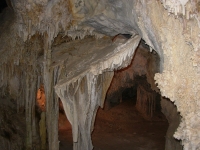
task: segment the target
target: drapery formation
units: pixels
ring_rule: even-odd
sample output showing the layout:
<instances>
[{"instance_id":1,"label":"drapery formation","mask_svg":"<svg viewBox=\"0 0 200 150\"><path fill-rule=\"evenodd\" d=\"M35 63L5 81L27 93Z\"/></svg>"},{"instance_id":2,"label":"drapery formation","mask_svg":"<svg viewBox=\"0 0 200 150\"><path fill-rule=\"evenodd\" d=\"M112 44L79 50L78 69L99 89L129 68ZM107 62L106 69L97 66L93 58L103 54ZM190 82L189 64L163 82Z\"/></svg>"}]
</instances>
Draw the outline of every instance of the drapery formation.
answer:
<instances>
[{"instance_id":1,"label":"drapery formation","mask_svg":"<svg viewBox=\"0 0 200 150\"><path fill-rule=\"evenodd\" d=\"M101 41L100 39L99 47L94 47L95 51L100 55L93 54L91 49L90 56L90 60L86 59L82 61L76 61L73 65L75 66L67 70L62 70L71 74L66 74L66 77L62 78L55 87L56 92L61 99L67 117L72 126L72 130L74 146L74 150L84 149L88 150L93 148L91 139L91 135L97 110L99 106L103 107L104 102L106 93L112 79L113 75L113 70L119 68L127 66L130 62L132 58L134 52L140 40L140 37L136 35L136 36L127 41L126 43L118 45L112 45L112 44L108 46L104 44L100 46ZM83 65L81 68L78 66ZM82 49L85 49L84 45ZM70 65L69 63L64 65ZM77 59L74 55L75 59ZM82 63L85 62L85 64Z\"/></svg>"}]
</instances>

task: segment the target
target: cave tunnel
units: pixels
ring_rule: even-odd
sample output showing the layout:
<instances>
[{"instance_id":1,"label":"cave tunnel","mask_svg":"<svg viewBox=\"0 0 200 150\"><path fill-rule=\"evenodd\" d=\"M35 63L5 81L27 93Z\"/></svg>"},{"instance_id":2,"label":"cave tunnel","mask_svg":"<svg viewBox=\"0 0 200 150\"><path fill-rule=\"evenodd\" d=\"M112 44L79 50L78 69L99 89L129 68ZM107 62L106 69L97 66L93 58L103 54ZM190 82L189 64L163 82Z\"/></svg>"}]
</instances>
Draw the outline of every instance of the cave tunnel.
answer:
<instances>
[{"instance_id":1,"label":"cave tunnel","mask_svg":"<svg viewBox=\"0 0 200 150\"><path fill-rule=\"evenodd\" d=\"M108 150L112 149L119 150L145 149L147 150L152 149L163 150L167 146L173 145L172 143L178 144L177 149L181 149L180 142L174 139L173 138L173 134L177 128L180 122L180 118L174 105L170 100L161 96L159 90L155 84L154 79L155 73L159 72L159 56L154 50L150 52L149 46L145 44L145 40L141 40L139 45L135 52L130 65L122 69L115 70L113 78L107 91L103 109L99 108L97 112L94 127L92 134L92 142L95 150ZM72 150L73 146L72 127L66 116L61 100L59 100L58 136L60 143L59 149L63 150L67 149ZM45 150L49 141L46 141L47 135L45 120L46 102L44 86L42 84L37 92L36 109L36 120L40 134L41 145L43 145Z\"/></svg>"},{"instance_id":2,"label":"cave tunnel","mask_svg":"<svg viewBox=\"0 0 200 150\"><path fill-rule=\"evenodd\" d=\"M155 73L157 73L159 69L159 55L154 51L150 52L149 46L142 40L135 52L132 60L129 66L123 69L115 70L112 80L107 92L103 109L99 108L96 117L94 128L92 135L92 142L95 150L99 150L101 149L108 150L113 149L117 150L142 149L156 149L160 150L164 149L165 145L172 147L177 144L177 150L181 149L180 142L176 140L172 137L180 122L180 116L178 114L174 104L168 99L161 97L154 80ZM41 143L42 149L46 149L48 144L47 137L46 116L46 104L44 87L42 84L37 92L36 105L36 119L37 129L41 135L37 138ZM58 138L60 142L59 144L60 150L73 149L72 127L65 114L61 101L59 101Z\"/></svg>"},{"instance_id":3,"label":"cave tunnel","mask_svg":"<svg viewBox=\"0 0 200 150\"><path fill-rule=\"evenodd\" d=\"M92 139L94 150L101 150L99 149L108 150L113 149L117 150L148 149L164 150L166 140L165 138L167 130L169 126L168 118L162 112L161 101L166 101L161 96L154 82L153 78L159 67L159 55L154 51L150 52L148 47L143 40L142 40L134 55L131 63L128 67L115 71L112 81L108 90L103 109L99 108L97 112L94 128L92 135ZM59 130L60 150L69 149L73 149L72 130L71 126L64 113L62 104L60 101L59 126ZM171 118L171 120L178 120L175 127L171 130L175 131L179 124L180 119L175 118ZM163 109L168 108L168 104L164 104ZM169 110L163 110L168 113ZM172 108L175 106L171 103ZM177 114L177 110L173 111Z\"/></svg>"},{"instance_id":4,"label":"cave tunnel","mask_svg":"<svg viewBox=\"0 0 200 150\"><path fill-rule=\"evenodd\" d=\"M128 67L120 70L116 70L110 86L108 90L105 102L104 109L99 108L96 116L96 120L92 137L95 150L105 149L104 150L114 149L119 150L146 149L154 149L163 150L165 146L165 136L167 131L168 125L167 119L161 111L161 96L158 92L154 91L151 87L157 87L148 83L153 81L154 74L155 74L159 66L159 58L156 52L150 52L147 45L144 44L144 41L141 42L135 53L135 54L131 63Z\"/></svg>"}]
</instances>

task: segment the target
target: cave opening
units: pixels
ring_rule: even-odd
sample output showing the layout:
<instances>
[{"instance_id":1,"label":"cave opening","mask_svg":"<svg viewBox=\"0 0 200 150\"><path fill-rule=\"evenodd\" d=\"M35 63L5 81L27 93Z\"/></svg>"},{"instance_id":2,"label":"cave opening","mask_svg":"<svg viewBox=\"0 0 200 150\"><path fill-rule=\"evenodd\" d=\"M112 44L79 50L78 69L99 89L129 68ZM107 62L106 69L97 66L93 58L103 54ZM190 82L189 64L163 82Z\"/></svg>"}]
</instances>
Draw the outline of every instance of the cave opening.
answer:
<instances>
[{"instance_id":1,"label":"cave opening","mask_svg":"<svg viewBox=\"0 0 200 150\"><path fill-rule=\"evenodd\" d=\"M115 71L113 79L107 92L106 101L105 99L104 109L99 108L96 117L92 139L94 147L94 150L98 150L102 149L107 150L114 149L119 150L124 149L128 150L135 149L154 149L163 150L165 146L165 136L167 131L168 125L167 119L161 111L161 95L159 94L159 90L155 90L156 86L153 78L159 67L159 57L155 51L151 52L149 51L148 46L144 44L144 41L141 41L140 44L136 50L135 54L131 63L129 66L123 69Z\"/></svg>"},{"instance_id":2,"label":"cave opening","mask_svg":"<svg viewBox=\"0 0 200 150\"><path fill-rule=\"evenodd\" d=\"M168 104L161 108L161 101L166 101L161 96L155 84L154 75L158 72L159 64L159 55L154 51L150 52L148 47L143 40L141 41L133 57L132 61L128 67L119 70L115 70L112 81L106 95L104 109L99 108L97 114L93 133L92 134L92 142L95 150L102 149L142 149L164 149L166 140L165 137L168 127L169 115L167 119L161 112L163 108L168 108ZM59 102L59 109L58 130L60 150L69 149L73 149L72 127L66 116L61 100ZM176 127L172 129L175 131L179 124L180 120L179 120ZM41 102L41 107L42 109L46 104ZM40 88L40 92L44 93L44 89ZM170 110L164 110L166 115ZM169 136L173 137L173 134Z\"/></svg>"}]
</instances>

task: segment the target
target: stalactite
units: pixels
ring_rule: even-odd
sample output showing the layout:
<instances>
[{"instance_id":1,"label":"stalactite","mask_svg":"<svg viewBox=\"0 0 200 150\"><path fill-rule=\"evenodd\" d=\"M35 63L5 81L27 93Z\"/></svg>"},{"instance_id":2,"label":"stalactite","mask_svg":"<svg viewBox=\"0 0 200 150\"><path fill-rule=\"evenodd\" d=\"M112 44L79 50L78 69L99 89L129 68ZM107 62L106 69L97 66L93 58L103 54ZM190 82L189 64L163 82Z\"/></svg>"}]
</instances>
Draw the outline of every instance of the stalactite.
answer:
<instances>
[{"instance_id":1,"label":"stalactite","mask_svg":"<svg viewBox=\"0 0 200 150\"><path fill-rule=\"evenodd\" d=\"M37 77L37 71L36 73L37 61L36 63L37 58L36 51L31 51L30 46L31 48L31 44L30 41L27 41L25 56L26 57L30 57L33 59L30 61L30 65L32 66L26 66L26 68L24 68L27 72L23 75L25 75L26 83L25 85L26 87L24 91L26 94L25 104L26 104L25 110L26 118L26 129L27 135L26 148L27 150L31 149L30 150L34 148L34 149L39 150L40 148L39 132L36 129L36 120L35 109L35 105L37 89L37 82L38 84Z\"/></svg>"},{"instance_id":2,"label":"stalactite","mask_svg":"<svg viewBox=\"0 0 200 150\"><path fill-rule=\"evenodd\" d=\"M41 144L41 150L46 150L47 149L46 146L46 116L45 112L42 112L41 115L41 119L39 123L40 132Z\"/></svg>"},{"instance_id":3,"label":"stalactite","mask_svg":"<svg viewBox=\"0 0 200 150\"><path fill-rule=\"evenodd\" d=\"M111 82L112 76L111 74L107 73L104 74L99 76L95 76L91 72L84 77L80 80L78 84L69 84L63 91L57 90L60 91L58 94L62 101L64 108L64 109L69 120L72 125L73 135L74 146L74 150L86 149L90 150L93 149L92 143L91 140L91 133L93 130L93 126L96 113L97 109L101 104L102 103L102 99L100 98L104 98L106 93L102 92L107 90L108 86L104 84L105 80L108 81L106 84L110 84L108 83ZM60 93L65 93L67 94L62 94ZM99 79L99 84L98 82Z\"/></svg>"},{"instance_id":4,"label":"stalactite","mask_svg":"<svg viewBox=\"0 0 200 150\"><path fill-rule=\"evenodd\" d=\"M79 49L79 54L75 53L77 56L72 57L70 63L64 65L70 70L64 70L62 66L62 71L67 71L68 75L66 76L60 76L59 82L56 84L55 89L57 94L61 100L67 117L72 126L73 141L74 143L73 149L76 150L85 149L89 150L93 149L91 138L91 134L97 110L99 106L103 106L104 101L106 93L112 79L114 69L122 68L126 66L130 63L136 48L140 40L140 37L136 35L136 36L124 43L114 45L107 44L107 41L101 43L101 40L108 40L106 39L102 39L98 42L104 45L102 46L98 45L98 47L94 46L96 48L89 51L91 51L89 56L82 58L83 60L80 61L76 60L82 52L88 46L82 46L83 50ZM93 43L86 43L90 45L94 44L98 44L97 41L93 41ZM70 67L72 62L74 68ZM58 65L63 66L63 64L61 63ZM95 53L92 53L92 50L95 51ZM58 60L61 62L66 62L64 61ZM86 58L90 56L90 59ZM69 57L64 59L70 59ZM72 60L75 59L76 61Z\"/></svg>"},{"instance_id":5,"label":"stalactite","mask_svg":"<svg viewBox=\"0 0 200 150\"><path fill-rule=\"evenodd\" d=\"M71 40L79 39L83 39L87 36L89 35L91 36L95 36L96 39L99 39L103 37L105 35L95 32L94 29L91 27L84 27L78 28L77 26L73 26L67 31L66 35L67 35L73 39Z\"/></svg>"},{"instance_id":6,"label":"stalactite","mask_svg":"<svg viewBox=\"0 0 200 150\"><path fill-rule=\"evenodd\" d=\"M17 21L19 22L18 27L18 35L22 38L23 38L24 42L29 39L38 32L39 32L39 34L43 35L47 33L49 35L49 39L52 40L57 36L61 29L66 30L70 22L72 17L71 16L68 9L69 7L69 2L65 0L58 0L56 1L25 1L27 2L21 1L12 1L12 5L17 15ZM21 6L25 7L22 9L19 7Z\"/></svg>"},{"instance_id":7,"label":"stalactite","mask_svg":"<svg viewBox=\"0 0 200 150\"><path fill-rule=\"evenodd\" d=\"M44 43L44 55L43 78L45 91L46 101L46 121L48 137L48 145L49 150L57 150L59 149L58 132L58 98L55 96L53 88L54 87L54 83L58 81L54 81L54 72L53 68L50 68L51 62L52 61L51 54L51 39L49 39L49 35L47 34L45 34Z\"/></svg>"},{"instance_id":8,"label":"stalactite","mask_svg":"<svg viewBox=\"0 0 200 150\"><path fill-rule=\"evenodd\" d=\"M35 148L36 149L40 149L39 135L37 129L36 131L37 126L35 118L35 104L37 84L42 81L39 81L37 76L39 73L40 68L37 70L37 59L38 55L36 50L39 46L35 40L34 42L32 38L24 43L18 36L14 34L9 36L14 36L11 44L7 47L6 45L3 49L1 57L5 55L1 62L1 79L3 79L2 85L1 96L7 92L16 100L17 104L17 112L23 113L25 109L26 121L26 129L27 127L26 133L27 137L26 142L26 148L29 149ZM13 89L16 90L13 94ZM7 51L7 49L8 48L11 50Z\"/></svg>"},{"instance_id":9,"label":"stalactite","mask_svg":"<svg viewBox=\"0 0 200 150\"><path fill-rule=\"evenodd\" d=\"M26 80L26 124L27 134L26 139L27 137L26 144L26 148L27 150L31 150L34 146L36 148L33 142L34 140L33 138L35 133L34 122L35 124L34 120L35 122L34 116L35 118L34 113L34 106L33 102L34 102L36 97L35 96L36 91L33 88L35 84L33 78L31 76L27 75Z\"/></svg>"}]
</instances>

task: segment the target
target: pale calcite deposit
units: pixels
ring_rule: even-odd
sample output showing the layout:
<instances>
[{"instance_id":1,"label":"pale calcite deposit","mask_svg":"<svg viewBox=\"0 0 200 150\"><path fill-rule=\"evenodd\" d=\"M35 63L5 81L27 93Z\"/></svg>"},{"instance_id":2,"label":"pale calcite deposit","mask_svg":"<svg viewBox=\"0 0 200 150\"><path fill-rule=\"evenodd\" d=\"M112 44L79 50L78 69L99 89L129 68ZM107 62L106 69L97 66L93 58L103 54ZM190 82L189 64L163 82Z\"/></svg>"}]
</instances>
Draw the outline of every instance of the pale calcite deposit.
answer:
<instances>
[{"instance_id":1,"label":"pale calcite deposit","mask_svg":"<svg viewBox=\"0 0 200 150\"><path fill-rule=\"evenodd\" d=\"M199 129L196 125L199 121L198 111L200 110L199 104L199 100L200 96L199 91L200 84L198 68L200 64L194 67L194 62L193 58L196 54L195 49L195 45L192 45L192 39L196 36L198 39L199 30L197 22L192 24L188 23L186 28L184 29L183 23L184 19L177 19L173 16L168 16L167 12L163 11L162 16L163 20L156 19L156 12L162 12L162 10L156 10L155 8L155 13L153 13L151 21L155 26L157 30L161 41L164 54L164 63L163 70L162 74L156 74L155 78L162 95L168 97L176 105L179 112L182 117L181 123L175 135L176 138L181 139L185 150L194 149L199 149L199 136L200 134ZM158 9L158 4L153 6ZM190 35L191 39L186 38ZM191 28L193 29L191 32Z\"/></svg>"},{"instance_id":2,"label":"pale calcite deposit","mask_svg":"<svg viewBox=\"0 0 200 150\"><path fill-rule=\"evenodd\" d=\"M59 0L55 1L55 0L51 1L45 0L29 0L27 1L21 0L17 1L12 1L12 5L15 12L17 16L17 20L18 26L17 31L18 29L18 35L23 38L24 42L25 41L33 35L38 32L41 34L45 34L43 33L47 32L49 37L49 42L54 39L61 30L61 29L66 30L69 25L69 23L71 20L71 15L69 11L70 6L68 5L68 1L63 0Z\"/></svg>"},{"instance_id":3,"label":"pale calcite deposit","mask_svg":"<svg viewBox=\"0 0 200 150\"><path fill-rule=\"evenodd\" d=\"M93 149L91 138L91 134L93 130L94 121L98 107L103 105L105 98L106 92L109 86L113 76L113 70L127 66L131 61L135 50L141 38L137 35L128 40L124 41L124 43L112 43L109 38L104 38L97 40L91 38L83 40L80 47L76 44L82 41L76 41L69 43L60 45L62 49L58 47L58 49L54 51L54 58L61 58L54 61L54 67L59 67L60 76L58 76L60 80L55 87L56 92L61 99L64 109L69 121L72 126L73 142L74 142L73 146L75 150L84 149ZM70 50L70 46L73 47L77 47ZM93 47L88 50L88 47ZM65 57L60 56L61 54Z\"/></svg>"}]
</instances>

